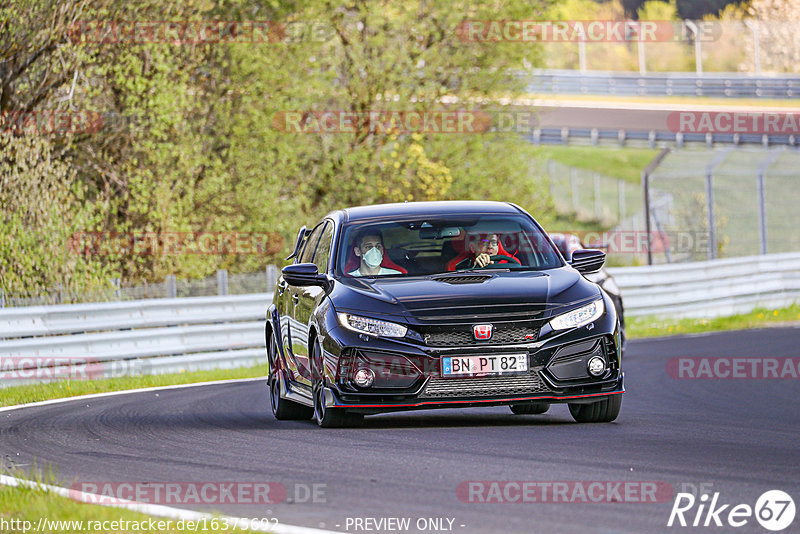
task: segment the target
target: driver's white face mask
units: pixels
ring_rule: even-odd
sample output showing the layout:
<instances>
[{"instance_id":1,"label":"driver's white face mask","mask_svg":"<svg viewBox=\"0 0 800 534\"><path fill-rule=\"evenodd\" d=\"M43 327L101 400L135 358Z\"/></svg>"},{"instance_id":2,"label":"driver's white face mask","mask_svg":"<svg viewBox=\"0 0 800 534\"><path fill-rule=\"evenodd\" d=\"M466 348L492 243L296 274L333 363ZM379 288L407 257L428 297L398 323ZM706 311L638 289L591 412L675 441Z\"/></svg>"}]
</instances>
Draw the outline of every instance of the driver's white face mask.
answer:
<instances>
[{"instance_id":1,"label":"driver's white face mask","mask_svg":"<svg viewBox=\"0 0 800 534\"><path fill-rule=\"evenodd\" d=\"M373 247L367 252L363 254L363 257L365 264L371 268L377 268L381 263L383 258L383 254L377 247Z\"/></svg>"}]
</instances>

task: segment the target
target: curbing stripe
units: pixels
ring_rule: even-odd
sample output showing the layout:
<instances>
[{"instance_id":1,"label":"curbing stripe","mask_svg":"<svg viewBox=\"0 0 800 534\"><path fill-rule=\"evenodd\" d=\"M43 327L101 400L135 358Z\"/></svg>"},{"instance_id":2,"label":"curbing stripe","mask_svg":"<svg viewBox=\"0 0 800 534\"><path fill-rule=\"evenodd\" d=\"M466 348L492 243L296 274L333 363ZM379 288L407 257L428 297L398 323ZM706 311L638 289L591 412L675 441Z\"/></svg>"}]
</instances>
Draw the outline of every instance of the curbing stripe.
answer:
<instances>
[{"instance_id":1,"label":"curbing stripe","mask_svg":"<svg viewBox=\"0 0 800 534\"><path fill-rule=\"evenodd\" d=\"M259 522L253 522L248 519L229 516L218 516L208 513L134 501L123 501L114 505L102 502L103 496L17 478L0 474L0 484L15 487L41 488L59 495L79 502L127 509L153 516L169 518L178 520L225 519L231 523L238 522L237 528L245 527L252 531L272 532L276 534L336 534L335 531L284 524L271 525L267 528ZM256 377L254 378L232 379L134 389L108 392L47 400L4 407L0 407L0 412L7 412L23 408L43 406L75 401L108 397L117 395L212 385L227 383L261 381L266 377Z\"/></svg>"}]
</instances>

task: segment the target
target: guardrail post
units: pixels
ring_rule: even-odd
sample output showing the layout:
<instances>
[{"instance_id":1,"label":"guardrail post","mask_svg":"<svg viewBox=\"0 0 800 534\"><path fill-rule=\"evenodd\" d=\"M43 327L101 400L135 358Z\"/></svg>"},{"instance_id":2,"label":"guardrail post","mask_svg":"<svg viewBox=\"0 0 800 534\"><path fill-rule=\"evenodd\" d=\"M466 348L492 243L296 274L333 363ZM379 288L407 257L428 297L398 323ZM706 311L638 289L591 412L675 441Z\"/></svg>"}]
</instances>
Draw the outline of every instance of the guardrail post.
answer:
<instances>
[{"instance_id":1,"label":"guardrail post","mask_svg":"<svg viewBox=\"0 0 800 534\"><path fill-rule=\"evenodd\" d=\"M746 27L751 30L753 35L754 45L754 52L755 74L761 74L760 49L760 39L759 32L758 23L747 19L744 19L743 21Z\"/></svg>"},{"instance_id":2,"label":"guardrail post","mask_svg":"<svg viewBox=\"0 0 800 534\"><path fill-rule=\"evenodd\" d=\"M578 195L579 193L577 183L577 169L573 167L570 170L571 197L571 200L573 211L577 214L579 210L578 205Z\"/></svg>"},{"instance_id":3,"label":"guardrail post","mask_svg":"<svg viewBox=\"0 0 800 534\"><path fill-rule=\"evenodd\" d=\"M700 33L697 26L692 20L686 19L685 22L686 25L692 33L694 38L695 45L696 67L696 71L698 75L703 75L702 57L702 53Z\"/></svg>"},{"instance_id":4,"label":"guardrail post","mask_svg":"<svg viewBox=\"0 0 800 534\"><path fill-rule=\"evenodd\" d=\"M228 295L228 275L227 270L223 269L219 269L217 272L217 277L218 295L223 296Z\"/></svg>"},{"instance_id":5,"label":"guardrail post","mask_svg":"<svg viewBox=\"0 0 800 534\"><path fill-rule=\"evenodd\" d=\"M277 282L278 276L278 270L276 265L271 264L266 266L266 284L267 292L269 293L274 291Z\"/></svg>"},{"instance_id":6,"label":"guardrail post","mask_svg":"<svg viewBox=\"0 0 800 534\"><path fill-rule=\"evenodd\" d=\"M766 215L765 188L765 177L768 167L772 165L779 156L782 151L777 150L760 163L758 173L757 181L759 212L760 246L760 253L763 255L767 254L767 238Z\"/></svg>"},{"instance_id":7,"label":"guardrail post","mask_svg":"<svg viewBox=\"0 0 800 534\"><path fill-rule=\"evenodd\" d=\"M165 279L166 287L166 298L177 298L176 275L167 275Z\"/></svg>"},{"instance_id":8,"label":"guardrail post","mask_svg":"<svg viewBox=\"0 0 800 534\"><path fill-rule=\"evenodd\" d=\"M713 173L715 168L719 166L734 148L728 148L715 156L706 168L706 190L708 229L709 231L709 239L708 260L716 259L717 255L717 245L715 221L714 199L713 190Z\"/></svg>"},{"instance_id":9,"label":"guardrail post","mask_svg":"<svg viewBox=\"0 0 800 534\"><path fill-rule=\"evenodd\" d=\"M650 208L649 179L651 174L664 158L670 152L670 148L664 148L648 165L642 172L642 179L644 210L645 227L647 248L647 257L648 265L652 265L652 242L651 225Z\"/></svg>"},{"instance_id":10,"label":"guardrail post","mask_svg":"<svg viewBox=\"0 0 800 534\"><path fill-rule=\"evenodd\" d=\"M594 196L594 207L595 217L597 221L601 220L600 190L600 175L596 173L593 174Z\"/></svg>"},{"instance_id":11,"label":"guardrail post","mask_svg":"<svg viewBox=\"0 0 800 534\"><path fill-rule=\"evenodd\" d=\"M638 42L638 52L639 72L643 75L647 73L646 64L646 58L645 51L644 42L642 38L641 31L638 32L639 37Z\"/></svg>"},{"instance_id":12,"label":"guardrail post","mask_svg":"<svg viewBox=\"0 0 800 534\"><path fill-rule=\"evenodd\" d=\"M113 278L111 281L112 285L115 287L114 291L114 295L116 299L117 300L121 300L121 279L119 278Z\"/></svg>"},{"instance_id":13,"label":"guardrail post","mask_svg":"<svg viewBox=\"0 0 800 534\"><path fill-rule=\"evenodd\" d=\"M0 289L0 308L5 308L5 294L4 289Z\"/></svg>"}]
</instances>

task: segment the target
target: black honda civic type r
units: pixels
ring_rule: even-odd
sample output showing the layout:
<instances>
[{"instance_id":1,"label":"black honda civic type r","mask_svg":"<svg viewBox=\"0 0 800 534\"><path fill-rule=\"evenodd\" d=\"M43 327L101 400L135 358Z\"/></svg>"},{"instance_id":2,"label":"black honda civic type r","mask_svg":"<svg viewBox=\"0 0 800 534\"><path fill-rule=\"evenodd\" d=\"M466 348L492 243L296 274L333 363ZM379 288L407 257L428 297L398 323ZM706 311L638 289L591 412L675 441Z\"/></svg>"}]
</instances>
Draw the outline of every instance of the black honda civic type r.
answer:
<instances>
[{"instance_id":1,"label":"black honda civic type r","mask_svg":"<svg viewBox=\"0 0 800 534\"><path fill-rule=\"evenodd\" d=\"M601 288L582 275L601 269L606 257L601 250L577 250L567 264L541 226L524 210L510 203L467 201L388 204L350 208L330 213L310 230L301 227L289 266L284 266L266 319L266 340L271 411L278 420L313 419L322 427L357 425L367 415L403 410L508 405L514 414L542 414L553 403L566 403L577 422L612 422L618 415L624 390L620 350L620 327L613 303Z\"/></svg>"}]
</instances>

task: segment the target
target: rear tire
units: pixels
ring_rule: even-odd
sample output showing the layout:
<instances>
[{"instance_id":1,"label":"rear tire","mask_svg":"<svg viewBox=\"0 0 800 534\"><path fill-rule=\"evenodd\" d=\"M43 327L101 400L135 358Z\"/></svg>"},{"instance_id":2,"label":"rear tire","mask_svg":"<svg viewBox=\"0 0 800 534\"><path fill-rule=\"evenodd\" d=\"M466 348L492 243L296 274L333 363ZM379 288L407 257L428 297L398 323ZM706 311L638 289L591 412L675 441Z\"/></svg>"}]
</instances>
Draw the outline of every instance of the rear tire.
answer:
<instances>
[{"instance_id":1,"label":"rear tire","mask_svg":"<svg viewBox=\"0 0 800 534\"><path fill-rule=\"evenodd\" d=\"M621 407L622 399L622 394L615 394L605 398L601 401L589 404L569 404L569 410L576 422L583 423L589 423L612 422L618 417Z\"/></svg>"},{"instance_id":2,"label":"rear tire","mask_svg":"<svg viewBox=\"0 0 800 534\"><path fill-rule=\"evenodd\" d=\"M275 364L277 355L274 335L269 335L268 353L269 373L268 384L271 410L274 416L278 420L307 420L311 418L313 414L314 409L280 397L280 374L277 369Z\"/></svg>"},{"instance_id":3,"label":"rear tire","mask_svg":"<svg viewBox=\"0 0 800 534\"><path fill-rule=\"evenodd\" d=\"M545 402L530 402L522 404L513 404L509 407L513 413L519 415L529 415L544 414L549 410L550 404Z\"/></svg>"}]
</instances>

